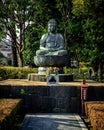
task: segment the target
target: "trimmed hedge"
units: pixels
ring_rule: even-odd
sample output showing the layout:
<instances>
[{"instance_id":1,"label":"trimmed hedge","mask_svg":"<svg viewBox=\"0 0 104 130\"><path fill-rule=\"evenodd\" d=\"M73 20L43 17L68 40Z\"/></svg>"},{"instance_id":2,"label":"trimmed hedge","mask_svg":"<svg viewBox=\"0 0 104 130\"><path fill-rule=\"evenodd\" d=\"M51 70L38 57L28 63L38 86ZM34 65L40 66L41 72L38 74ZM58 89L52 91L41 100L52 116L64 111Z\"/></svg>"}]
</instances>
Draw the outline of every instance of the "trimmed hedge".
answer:
<instances>
[{"instance_id":1,"label":"trimmed hedge","mask_svg":"<svg viewBox=\"0 0 104 130\"><path fill-rule=\"evenodd\" d=\"M80 70L77 68L65 68L65 73L72 74L74 75L74 79L81 79L86 78L84 79L89 79L88 68L84 68Z\"/></svg>"},{"instance_id":2,"label":"trimmed hedge","mask_svg":"<svg viewBox=\"0 0 104 130\"><path fill-rule=\"evenodd\" d=\"M104 130L104 101L88 101L90 102L85 102L85 110L87 117L88 117L93 128L93 130Z\"/></svg>"},{"instance_id":3,"label":"trimmed hedge","mask_svg":"<svg viewBox=\"0 0 104 130\"><path fill-rule=\"evenodd\" d=\"M29 73L37 73L38 71L38 69L37 68L33 68L19 67L11 67L5 66L3 67L4 66L0 67L0 80L9 79L26 79L27 78ZM65 73L69 74L73 74L74 75L74 79L80 79L84 78L88 79L89 78L87 70L84 70L79 73L79 72L78 68L72 68L74 69L70 68L66 68L66 66L64 69Z\"/></svg>"},{"instance_id":4,"label":"trimmed hedge","mask_svg":"<svg viewBox=\"0 0 104 130\"><path fill-rule=\"evenodd\" d=\"M6 70L2 68L0 68L0 80L6 79Z\"/></svg>"},{"instance_id":5,"label":"trimmed hedge","mask_svg":"<svg viewBox=\"0 0 104 130\"><path fill-rule=\"evenodd\" d=\"M27 78L29 73L37 73L37 68L28 68L22 67L24 68L20 67L0 67L0 80L9 79L26 79Z\"/></svg>"}]
</instances>

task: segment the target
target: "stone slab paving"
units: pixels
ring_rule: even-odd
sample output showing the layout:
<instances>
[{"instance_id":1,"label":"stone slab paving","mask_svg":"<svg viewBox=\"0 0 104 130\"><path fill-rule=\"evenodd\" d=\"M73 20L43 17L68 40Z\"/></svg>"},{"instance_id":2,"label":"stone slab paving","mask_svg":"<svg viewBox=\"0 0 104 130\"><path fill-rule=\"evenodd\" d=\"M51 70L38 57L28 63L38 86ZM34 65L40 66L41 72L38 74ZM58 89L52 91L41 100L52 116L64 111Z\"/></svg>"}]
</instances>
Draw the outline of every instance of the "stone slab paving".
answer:
<instances>
[{"instance_id":1,"label":"stone slab paving","mask_svg":"<svg viewBox=\"0 0 104 130\"><path fill-rule=\"evenodd\" d=\"M78 114L68 114L70 113L64 114L60 114L48 113L46 114L28 114L25 116L21 130L88 130L84 123Z\"/></svg>"},{"instance_id":2,"label":"stone slab paving","mask_svg":"<svg viewBox=\"0 0 104 130\"><path fill-rule=\"evenodd\" d=\"M26 80L28 79L6 79L8 80L4 80L0 81L0 85L6 85L11 86L9 85L14 86L19 86L17 85L26 86L39 86L37 85L42 86L47 86L47 83L45 82L31 81ZM66 82L61 82L57 85L61 86L59 85L64 86L72 86L70 85L75 86L80 86L80 85L82 81L83 80L78 80L80 81ZM100 86L104 87L104 83L99 83L92 80L86 80L86 82L87 82L89 86Z\"/></svg>"}]
</instances>

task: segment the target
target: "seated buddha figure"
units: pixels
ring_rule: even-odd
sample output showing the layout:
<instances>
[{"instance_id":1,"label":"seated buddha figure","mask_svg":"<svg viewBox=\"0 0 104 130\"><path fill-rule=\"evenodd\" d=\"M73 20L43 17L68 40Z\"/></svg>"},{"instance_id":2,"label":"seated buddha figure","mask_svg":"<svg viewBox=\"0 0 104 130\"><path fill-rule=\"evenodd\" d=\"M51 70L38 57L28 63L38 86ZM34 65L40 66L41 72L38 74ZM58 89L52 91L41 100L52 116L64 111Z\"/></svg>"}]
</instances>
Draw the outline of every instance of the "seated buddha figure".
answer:
<instances>
[{"instance_id":1,"label":"seated buddha figure","mask_svg":"<svg viewBox=\"0 0 104 130\"><path fill-rule=\"evenodd\" d=\"M58 33L56 33L56 28L57 24L55 19L51 19L50 21L49 19L48 26L48 31L45 35L44 33L40 40L40 49L36 51L36 56L42 55L43 57L43 55L48 56L60 56L67 55L68 53L64 48L64 39L62 35Z\"/></svg>"}]
</instances>

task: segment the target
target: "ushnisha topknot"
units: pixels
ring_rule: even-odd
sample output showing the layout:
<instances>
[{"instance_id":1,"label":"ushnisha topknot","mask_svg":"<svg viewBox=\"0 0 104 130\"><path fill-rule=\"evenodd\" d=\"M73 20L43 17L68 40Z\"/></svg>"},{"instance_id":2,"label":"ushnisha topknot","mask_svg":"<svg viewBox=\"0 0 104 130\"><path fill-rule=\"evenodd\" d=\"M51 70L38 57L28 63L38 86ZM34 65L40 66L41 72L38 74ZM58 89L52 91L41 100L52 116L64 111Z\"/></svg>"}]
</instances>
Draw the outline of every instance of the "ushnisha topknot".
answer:
<instances>
[{"instance_id":1,"label":"ushnisha topknot","mask_svg":"<svg viewBox=\"0 0 104 130\"><path fill-rule=\"evenodd\" d=\"M50 19L48 22L48 24L53 24L57 25L57 23L55 19Z\"/></svg>"}]
</instances>

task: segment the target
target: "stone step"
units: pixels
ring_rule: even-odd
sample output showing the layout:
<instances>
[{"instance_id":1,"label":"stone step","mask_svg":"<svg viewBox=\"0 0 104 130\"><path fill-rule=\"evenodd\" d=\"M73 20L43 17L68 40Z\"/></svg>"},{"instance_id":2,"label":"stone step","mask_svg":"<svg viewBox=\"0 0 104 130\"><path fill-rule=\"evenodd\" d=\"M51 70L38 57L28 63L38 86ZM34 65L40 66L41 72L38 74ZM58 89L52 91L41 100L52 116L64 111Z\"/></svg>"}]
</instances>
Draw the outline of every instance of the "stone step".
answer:
<instances>
[{"instance_id":1,"label":"stone step","mask_svg":"<svg viewBox=\"0 0 104 130\"><path fill-rule=\"evenodd\" d=\"M39 113L41 114L28 114L25 116L21 130L88 130L84 123L78 114L72 114L68 113L62 114L58 113L60 114L56 113L41 113L43 114Z\"/></svg>"}]
</instances>

